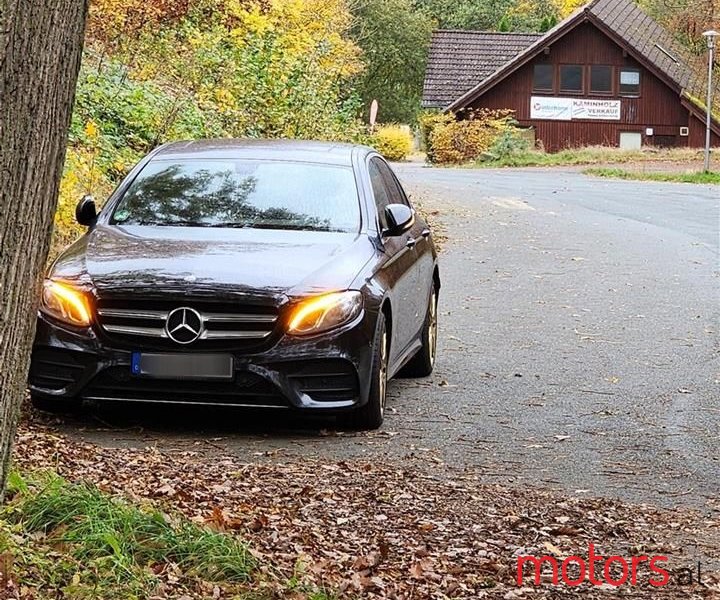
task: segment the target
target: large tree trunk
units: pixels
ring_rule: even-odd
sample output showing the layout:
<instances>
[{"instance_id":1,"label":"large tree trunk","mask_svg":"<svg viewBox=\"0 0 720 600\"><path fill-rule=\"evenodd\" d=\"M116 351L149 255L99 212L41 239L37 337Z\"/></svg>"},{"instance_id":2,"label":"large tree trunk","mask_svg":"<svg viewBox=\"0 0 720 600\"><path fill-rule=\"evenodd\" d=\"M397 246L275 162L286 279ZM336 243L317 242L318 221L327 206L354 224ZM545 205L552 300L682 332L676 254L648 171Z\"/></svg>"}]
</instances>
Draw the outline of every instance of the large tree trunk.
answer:
<instances>
[{"instance_id":1,"label":"large tree trunk","mask_svg":"<svg viewBox=\"0 0 720 600\"><path fill-rule=\"evenodd\" d=\"M0 499L9 469L11 448L24 395L41 281L47 256L79 66L88 0L0 0Z\"/></svg>"}]
</instances>

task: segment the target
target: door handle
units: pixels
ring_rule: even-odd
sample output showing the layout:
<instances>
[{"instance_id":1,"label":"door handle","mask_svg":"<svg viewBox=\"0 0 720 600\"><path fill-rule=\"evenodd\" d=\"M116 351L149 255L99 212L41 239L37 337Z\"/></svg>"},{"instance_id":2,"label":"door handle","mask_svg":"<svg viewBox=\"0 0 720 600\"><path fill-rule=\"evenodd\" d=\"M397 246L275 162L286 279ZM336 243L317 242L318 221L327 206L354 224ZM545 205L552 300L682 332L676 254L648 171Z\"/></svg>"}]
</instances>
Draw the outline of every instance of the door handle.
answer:
<instances>
[{"instance_id":1,"label":"door handle","mask_svg":"<svg viewBox=\"0 0 720 600\"><path fill-rule=\"evenodd\" d=\"M406 246L409 248L414 248L416 244L416 240L413 238L409 238L406 243Z\"/></svg>"},{"instance_id":2,"label":"door handle","mask_svg":"<svg viewBox=\"0 0 720 600\"><path fill-rule=\"evenodd\" d=\"M422 237L427 238L431 235L431 231L430 230L426 228L421 233Z\"/></svg>"}]
</instances>

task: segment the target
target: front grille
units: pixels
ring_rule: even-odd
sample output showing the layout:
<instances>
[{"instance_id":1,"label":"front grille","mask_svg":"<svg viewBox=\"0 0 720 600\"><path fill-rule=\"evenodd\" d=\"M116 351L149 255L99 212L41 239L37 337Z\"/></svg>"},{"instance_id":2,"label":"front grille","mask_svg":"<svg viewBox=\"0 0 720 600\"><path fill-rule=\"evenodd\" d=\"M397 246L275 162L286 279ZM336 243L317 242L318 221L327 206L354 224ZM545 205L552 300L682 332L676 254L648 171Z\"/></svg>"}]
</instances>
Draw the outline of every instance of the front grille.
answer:
<instances>
[{"instance_id":1,"label":"front grille","mask_svg":"<svg viewBox=\"0 0 720 600\"><path fill-rule=\"evenodd\" d=\"M112 367L103 371L82 391L83 399L100 401L107 400L195 404L216 404L242 406L271 407L287 407L288 403L272 383L253 373L238 373L232 382L189 381L146 379L132 376L128 367Z\"/></svg>"},{"instance_id":2,"label":"front grille","mask_svg":"<svg viewBox=\"0 0 720 600\"><path fill-rule=\"evenodd\" d=\"M176 309L183 307L191 308L199 313L202 319L202 332L197 340L191 343L194 348L206 348L219 347L223 344L258 346L265 344L274 333L278 320L278 310L276 306L267 304L245 304L190 299L186 300L99 299L97 309L97 320L104 333L113 338L136 344L140 343L156 345L160 347L177 347L177 343L169 337L166 327L168 315Z\"/></svg>"},{"instance_id":3,"label":"front grille","mask_svg":"<svg viewBox=\"0 0 720 600\"><path fill-rule=\"evenodd\" d=\"M33 350L29 375L29 383L35 387L53 390L60 390L76 383L81 376L89 361L89 357L81 353L68 350L58 350L47 348Z\"/></svg>"},{"instance_id":4,"label":"front grille","mask_svg":"<svg viewBox=\"0 0 720 600\"><path fill-rule=\"evenodd\" d=\"M359 388L356 370L350 362L342 359L329 359L314 361L300 361L292 363L286 363L283 367L291 381L295 383L299 389L313 400L322 402L352 400L356 399L359 395Z\"/></svg>"}]
</instances>

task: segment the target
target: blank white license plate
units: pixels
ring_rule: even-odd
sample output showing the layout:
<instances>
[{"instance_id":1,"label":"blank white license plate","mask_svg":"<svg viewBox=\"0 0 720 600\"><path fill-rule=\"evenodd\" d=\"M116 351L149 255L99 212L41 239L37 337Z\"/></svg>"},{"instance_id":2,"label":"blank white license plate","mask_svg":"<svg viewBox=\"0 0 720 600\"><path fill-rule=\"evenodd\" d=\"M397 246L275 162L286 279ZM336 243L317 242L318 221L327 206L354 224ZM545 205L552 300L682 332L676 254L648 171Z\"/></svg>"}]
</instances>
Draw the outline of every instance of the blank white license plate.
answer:
<instances>
[{"instance_id":1,"label":"blank white license plate","mask_svg":"<svg viewBox=\"0 0 720 600\"><path fill-rule=\"evenodd\" d=\"M162 379L205 380L229 380L233 379L234 369L233 356L228 354L177 354L145 353L134 352L132 356L131 370L134 376Z\"/></svg>"}]
</instances>

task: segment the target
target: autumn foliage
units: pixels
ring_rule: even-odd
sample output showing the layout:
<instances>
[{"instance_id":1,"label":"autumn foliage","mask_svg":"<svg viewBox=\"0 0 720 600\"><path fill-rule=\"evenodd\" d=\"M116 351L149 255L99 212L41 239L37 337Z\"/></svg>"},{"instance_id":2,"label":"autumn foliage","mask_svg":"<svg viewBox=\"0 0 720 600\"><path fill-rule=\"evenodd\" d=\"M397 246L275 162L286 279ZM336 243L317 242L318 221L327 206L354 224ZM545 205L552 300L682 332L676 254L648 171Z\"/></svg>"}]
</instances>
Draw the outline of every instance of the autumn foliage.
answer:
<instances>
[{"instance_id":1,"label":"autumn foliage","mask_svg":"<svg viewBox=\"0 0 720 600\"><path fill-rule=\"evenodd\" d=\"M393 161L400 161L406 159L412 151L413 138L408 126L392 125L386 125L379 128L375 133L372 140L373 146L387 159Z\"/></svg>"},{"instance_id":2,"label":"autumn foliage","mask_svg":"<svg viewBox=\"0 0 720 600\"><path fill-rule=\"evenodd\" d=\"M429 158L432 162L441 164L452 163L462 163L478 159L489 150L502 134L512 129L512 111L502 110L478 110L458 121L451 115L431 115L424 118L426 132Z\"/></svg>"},{"instance_id":3,"label":"autumn foliage","mask_svg":"<svg viewBox=\"0 0 720 600\"><path fill-rule=\"evenodd\" d=\"M90 40L100 44L109 52L119 52L124 49L131 49L139 37L147 35L162 28L175 26L188 15L191 0L93 0L87 26L87 34Z\"/></svg>"},{"instance_id":4,"label":"autumn foliage","mask_svg":"<svg viewBox=\"0 0 720 600\"><path fill-rule=\"evenodd\" d=\"M93 193L101 203L124 174L147 152L163 142L179 139L217 137L298 137L338 140L360 139L365 130L358 118L359 99L353 91L353 80L363 69L359 50L348 34L352 18L346 0L92 0L83 65L80 77L56 224L56 247L77 236L72 217L75 204L82 194Z\"/></svg>"}]
</instances>

